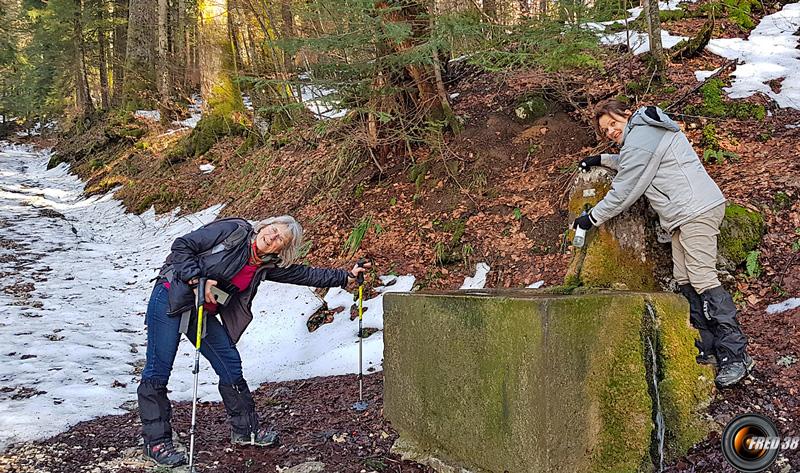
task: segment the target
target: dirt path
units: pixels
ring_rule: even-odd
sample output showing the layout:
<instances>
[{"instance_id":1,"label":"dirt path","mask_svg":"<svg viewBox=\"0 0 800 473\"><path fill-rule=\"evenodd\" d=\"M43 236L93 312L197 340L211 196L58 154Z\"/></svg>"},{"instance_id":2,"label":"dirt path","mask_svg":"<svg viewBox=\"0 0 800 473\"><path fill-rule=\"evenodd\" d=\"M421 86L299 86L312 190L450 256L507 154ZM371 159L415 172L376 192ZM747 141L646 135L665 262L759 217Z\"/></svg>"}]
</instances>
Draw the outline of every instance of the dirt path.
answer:
<instances>
[{"instance_id":1,"label":"dirt path","mask_svg":"<svg viewBox=\"0 0 800 473\"><path fill-rule=\"evenodd\" d=\"M201 403L198 409L197 449L199 471L236 472L271 472L308 462L323 462L325 472L429 472L433 470L405 461L389 452L397 434L382 416L382 373L365 376L364 395L370 406L364 413L357 413L350 407L358 398L357 377L353 375L321 378L268 384L255 391L254 397L263 422L275 427L280 434L282 446L275 448L235 447L229 443L229 429L224 408L220 403ZM13 448L0 458L0 471L12 473L63 473L83 471L95 472L139 473L153 470L153 466L141 457L138 414L133 411L126 415L105 417L79 424L64 433L47 440ZM175 403L173 426L183 444L188 445L188 432L192 403Z\"/></svg>"}]
</instances>

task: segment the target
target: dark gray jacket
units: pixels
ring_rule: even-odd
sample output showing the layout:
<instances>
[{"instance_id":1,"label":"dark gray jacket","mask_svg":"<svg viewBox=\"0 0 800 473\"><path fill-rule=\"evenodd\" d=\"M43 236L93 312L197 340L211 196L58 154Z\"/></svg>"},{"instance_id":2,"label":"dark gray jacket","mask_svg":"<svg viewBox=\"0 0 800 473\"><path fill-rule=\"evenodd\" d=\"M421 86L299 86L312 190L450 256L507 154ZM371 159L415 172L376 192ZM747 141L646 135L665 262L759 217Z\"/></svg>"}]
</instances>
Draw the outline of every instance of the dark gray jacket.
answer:
<instances>
[{"instance_id":1,"label":"dark gray jacket","mask_svg":"<svg viewBox=\"0 0 800 473\"><path fill-rule=\"evenodd\" d=\"M602 165L618 170L609 192L591 211L592 220L598 225L612 218L630 207L641 195L645 195L660 218L661 226L669 232L726 201L720 189L707 173L695 151L676 123L657 107L641 107L630 118L623 134L623 144L618 155L602 154Z\"/></svg>"},{"instance_id":2,"label":"dark gray jacket","mask_svg":"<svg viewBox=\"0 0 800 473\"><path fill-rule=\"evenodd\" d=\"M195 296L187 282L195 277L204 277L217 280L221 288L232 288L231 279L247 264L250 253L250 246L254 233L252 226L244 219L229 218L218 220L176 239L161 274L170 282L169 297L169 315L176 316L194 308ZM261 282L266 280L315 287L346 287L349 273L345 270L318 268L295 264L282 268L273 263L266 263L258 268L249 286L241 291L233 291L226 305L218 307L221 319L231 339L236 343L253 318L251 309L252 301Z\"/></svg>"}]
</instances>

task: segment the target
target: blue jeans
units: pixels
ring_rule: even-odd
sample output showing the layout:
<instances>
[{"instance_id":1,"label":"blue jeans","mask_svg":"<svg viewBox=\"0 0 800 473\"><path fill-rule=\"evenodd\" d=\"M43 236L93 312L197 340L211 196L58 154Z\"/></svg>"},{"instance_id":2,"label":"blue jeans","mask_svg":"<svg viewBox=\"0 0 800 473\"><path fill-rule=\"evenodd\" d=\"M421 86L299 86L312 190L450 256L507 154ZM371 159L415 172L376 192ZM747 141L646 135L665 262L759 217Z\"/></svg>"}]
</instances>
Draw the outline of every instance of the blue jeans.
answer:
<instances>
[{"instance_id":1,"label":"blue jeans","mask_svg":"<svg viewBox=\"0 0 800 473\"><path fill-rule=\"evenodd\" d=\"M147 338L146 362L142 375L142 382L148 381L153 383L166 385L170 376L181 336L179 331L180 316L168 317L168 289L159 281L153 289L146 312ZM200 352L207 359L218 376L220 383L229 385L236 384L243 380L241 359L238 350L220 321L215 316L207 316L206 321L206 337L202 340ZM188 339L194 343L196 331L196 319L190 325Z\"/></svg>"}]
</instances>

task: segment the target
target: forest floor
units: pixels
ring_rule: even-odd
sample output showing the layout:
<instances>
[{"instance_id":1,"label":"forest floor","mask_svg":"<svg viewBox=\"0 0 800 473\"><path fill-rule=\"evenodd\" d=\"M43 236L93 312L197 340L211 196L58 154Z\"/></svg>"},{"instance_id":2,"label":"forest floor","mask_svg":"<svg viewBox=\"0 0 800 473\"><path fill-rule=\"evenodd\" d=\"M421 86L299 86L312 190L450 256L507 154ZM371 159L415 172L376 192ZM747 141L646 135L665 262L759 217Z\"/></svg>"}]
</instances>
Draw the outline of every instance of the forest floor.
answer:
<instances>
[{"instance_id":1,"label":"forest floor","mask_svg":"<svg viewBox=\"0 0 800 473\"><path fill-rule=\"evenodd\" d=\"M345 133L302 131L286 142L241 153L242 137L225 138L203 156L169 165L164 152L187 131L171 133L155 124L140 121L136 126L147 128L146 136L109 143L102 125L56 145L66 153L85 148L87 143L102 142L108 151L100 161L85 159L73 168L88 180L87 192L101 192L124 183L116 194L132 211L141 212L153 205L162 213L179 205L190 211L225 202L224 215L238 215L254 219L276 214L292 213L303 223L312 246L307 261L325 266L344 266L353 259L342 246L359 223L372 222L357 252L371 257L380 273L416 274L420 289L456 289L481 261L491 265L486 287L520 287L542 280L547 285L561 284L571 256L563 241L567 223L566 197L579 159L606 148L589 125L585 102L626 93L638 103L680 103L671 114L702 102L693 71L720 68L727 60L704 51L698 58L670 65L666 86L650 86L641 57L608 57L604 71L552 75L537 71L468 74L450 86L455 113L466 119L464 131L457 136L446 136L434 153L431 148L414 149L412 159L397 157L382 163L383 173L370 163L341 152ZM797 250L800 222L800 111L776 108L762 95L746 100L766 106L770 113L764 120L677 115L701 157L704 126L713 122L721 148L736 153L737 159L707 164L707 169L730 201L756 209L763 213L768 228L760 248L761 275L749 278L741 268L732 284L740 309L739 319L750 340L749 351L758 364L753 376L738 386L716 392L708 413L719 428L682 458L670 462L665 472L732 472L720 452L720 429L735 415L752 411L768 414L784 435L800 435L800 363L786 361L800 357L800 309L768 315L767 305L800 296L800 261ZM229 445L222 406L205 402L200 407L199 462L205 471L271 471L311 460L326 463L325 471L429 471L388 452L397 434L382 416L382 376L378 374L365 378L370 409L359 415L349 409L357 392L354 376L266 384L256 391L256 404L283 437L282 447L272 449L234 448ZM12 447L0 459L0 472L146 471L136 449L139 431L136 412L84 422L51 439ZM531 122L518 119L513 110L530 93L543 93L552 100L548 115ZM186 442L190 406L180 402L175 409L174 427ZM691 36L703 23L691 18L665 23L671 31ZM800 471L800 450L786 453L772 472ZM718 21L715 37L747 36L724 17ZM197 166L212 162L217 169L205 175ZM730 69L719 76L728 84Z\"/></svg>"}]
</instances>

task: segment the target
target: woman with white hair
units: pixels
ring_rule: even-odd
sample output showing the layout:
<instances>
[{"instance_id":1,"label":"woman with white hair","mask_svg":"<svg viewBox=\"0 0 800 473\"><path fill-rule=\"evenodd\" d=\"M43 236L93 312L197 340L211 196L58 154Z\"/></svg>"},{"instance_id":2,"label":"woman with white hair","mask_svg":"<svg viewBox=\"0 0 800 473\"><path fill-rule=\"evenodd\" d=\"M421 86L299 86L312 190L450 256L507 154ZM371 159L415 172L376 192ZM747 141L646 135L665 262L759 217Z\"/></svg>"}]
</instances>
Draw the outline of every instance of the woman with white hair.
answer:
<instances>
[{"instance_id":1,"label":"woman with white hair","mask_svg":"<svg viewBox=\"0 0 800 473\"><path fill-rule=\"evenodd\" d=\"M345 287L366 269L356 264L351 271L319 268L295 264L303 239L303 230L299 223L289 215L262 220L253 228L245 219L231 218L218 220L176 239L156 281L146 312L147 338L146 362L137 392L140 416L142 422L145 455L162 465L173 466L183 464L186 460L184 453L176 450L172 442L171 407L167 394L167 385L177 351L182 330L193 343L197 329L195 319L187 317L195 308L196 290L204 290L206 301L217 301L213 293L221 290L229 295L224 302L207 302L203 309L207 315L219 314L220 318L206 317L206 335L199 349L219 377L219 388L231 425L232 443L263 446L277 445L278 434L260 426L253 398L242 374L242 363L236 344L252 318L251 305L260 283L265 280L316 287ZM191 320L188 327L181 327L181 319ZM197 286L203 278L206 282L204 289Z\"/></svg>"}]
</instances>

